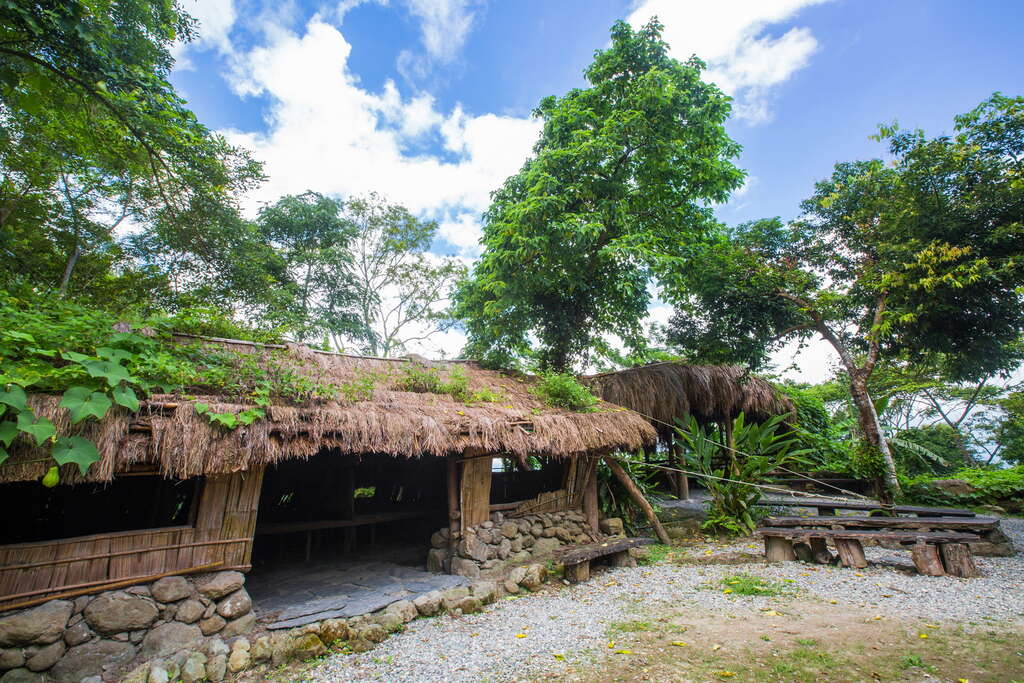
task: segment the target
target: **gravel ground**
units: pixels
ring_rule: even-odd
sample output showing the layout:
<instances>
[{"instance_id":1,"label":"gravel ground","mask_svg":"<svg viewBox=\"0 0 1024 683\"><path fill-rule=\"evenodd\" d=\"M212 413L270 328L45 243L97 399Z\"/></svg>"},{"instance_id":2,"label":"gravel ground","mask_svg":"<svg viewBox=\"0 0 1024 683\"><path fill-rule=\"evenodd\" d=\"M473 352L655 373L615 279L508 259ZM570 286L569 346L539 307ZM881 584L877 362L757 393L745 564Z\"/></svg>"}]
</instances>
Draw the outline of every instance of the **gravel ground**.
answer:
<instances>
[{"instance_id":1,"label":"gravel ground","mask_svg":"<svg viewBox=\"0 0 1024 683\"><path fill-rule=\"evenodd\" d=\"M978 623L984 619L1024 623L1024 538L1024 520L1004 520L1003 527L1020 551L1013 558L976 558L984 577L968 580L949 577L923 577L897 567L911 567L908 553L877 548L865 548L871 566L861 571L799 564L687 565L667 564L631 569L612 569L596 574L589 582L575 586L550 586L536 594L501 601L480 614L417 620L370 652L358 655L334 655L304 675L304 681L387 681L391 683L425 683L429 681L495 683L519 681L539 671L556 676L560 667L592 657L607 642L606 630L611 623L638 618L661 605L692 605L701 609L740 617L780 603L778 598L740 597L723 594L720 578L742 572L783 581L802 597L831 604L867 607L877 614L908 619L943 620ZM760 543L692 545L689 554L703 560L728 552L761 553Z\"/></svg>"}]
</instances>

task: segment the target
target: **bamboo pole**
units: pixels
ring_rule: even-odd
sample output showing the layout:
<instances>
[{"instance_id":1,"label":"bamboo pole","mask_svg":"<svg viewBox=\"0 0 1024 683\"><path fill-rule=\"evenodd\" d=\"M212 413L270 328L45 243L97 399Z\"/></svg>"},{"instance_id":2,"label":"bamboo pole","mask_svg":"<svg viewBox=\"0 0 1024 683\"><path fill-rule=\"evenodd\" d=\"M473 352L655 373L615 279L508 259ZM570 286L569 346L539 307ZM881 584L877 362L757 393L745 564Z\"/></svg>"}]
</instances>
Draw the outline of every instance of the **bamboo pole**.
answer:
<instances>
[{"instance_id":1,"label":"bamboo pole","mask_svg":"<svg viewBox=\"0 0 1024 683\"><path fill-rule=\"evenodd\" d=\"M0 572L35 568L60 564L65 564L100 559L145 553L215 545L246 543L250 543L252 538L238 538L232 539L195 542L142 548L113 552L81 556L76 556L17 565L0 565Z\"/></svg>"},{"instance_id":2,"label":"bamboo pole","mask_svg":"<svg viewBox=\"0 0 1024 683\"><path fill-rule=\"evenodd\" d=\"M103 583L107 580L89 582L66 587L74 590L25 601L0 607L0 611L5 611L27 607L52 600L69 598L95 592L99 592L157 580L164 577L209 571L223 565L222 560L207 564L150 575L134 577ZM5 596L1 599L7 600L53 591L52 587Z\"/></svg>"},{"instance_id":3,"label":"bamboo pole","mask_svg":"<svg viewBox=\"0 0 1024 683\"><path fill-rule=\"evenodd\" d=\"M653 508L636 485L618 462L610 456L604 456L604 461L627 491L635 502L641 509L651 524L659 540L664 544L669 545L671 541L660 521L657 517Z\"/></svg>"}]
</instances>

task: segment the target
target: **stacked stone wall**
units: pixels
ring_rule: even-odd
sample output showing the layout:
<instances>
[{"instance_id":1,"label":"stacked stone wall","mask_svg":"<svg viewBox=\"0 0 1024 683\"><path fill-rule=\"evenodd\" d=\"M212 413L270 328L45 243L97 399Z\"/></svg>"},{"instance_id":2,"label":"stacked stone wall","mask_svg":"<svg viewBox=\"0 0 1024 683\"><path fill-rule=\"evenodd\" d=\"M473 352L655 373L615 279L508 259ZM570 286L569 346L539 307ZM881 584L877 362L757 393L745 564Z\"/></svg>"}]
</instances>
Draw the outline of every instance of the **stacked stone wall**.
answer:
<instances>
[{"instance_id":1,"label":"stacked stone wall","mask_svg":"<svg viewBox=\"0 0 1024 683\"><path fill-rule=\"evenodd\" d=\"M504 574L509 566L522 565L538 559L545 559L555 550L564 545L589 543L597 540L588 526L584 515L578 510L541 513L510 518L499 512L492 513L489 520L467 530L454 546L454 556L451 552L450 533L447 527L433 534L427 563L428 571L448 572L470 578L498 576Z\"/></svg>"},{"instance_id":2,"label":"stacked stone wall","mask_svg":"<svg viewBox=\"0 0 1024 683\"><path fill-rule=\"evenodd\" d=\"M163 578L151 583L64 600L53 600L34 607L0 614L0 683L30 683L48 681L78 683L116 680L137 661L176 656L183 661L190 652L209 650L211 643L237 637L252 630L255 624L251 600L244 587L244 575L234 570L190 577L176 576ZM204 678L213 681L222 680L225 674L219 670L220 660L214 653L204 665Z\"/></svg>"}]
</instances>

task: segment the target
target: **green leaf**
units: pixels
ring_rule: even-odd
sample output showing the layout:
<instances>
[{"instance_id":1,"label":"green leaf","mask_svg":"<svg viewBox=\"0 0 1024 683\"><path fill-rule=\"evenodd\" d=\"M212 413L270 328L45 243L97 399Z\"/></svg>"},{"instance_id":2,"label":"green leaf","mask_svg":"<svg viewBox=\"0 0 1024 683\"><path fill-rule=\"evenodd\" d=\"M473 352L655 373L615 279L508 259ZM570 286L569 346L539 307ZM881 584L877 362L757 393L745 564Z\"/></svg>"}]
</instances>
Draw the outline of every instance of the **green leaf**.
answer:
<instances>
[{"instance_id":1,"label":"green leaf","mask_svg":"<svg viewBox=\"0 0 1024 683\"><path fill-rule=\"evenodd\" d=\"M5 337L21 341L35 343L35 338L30 334L16 331L12 331L8 330L3 333Z\"/></svg>"},{"instance_id":2,"label":"green leaf","mask_svg":"<svg viewBox=\"0 0 1024 683\"><path fill-rule=\"evenodd\" d=\"M12 421L0 422L0 440L5 446L9 446L19 431L16 423Z\"/></svg>"},{"instance_id":3,"label":"green leaf","mask_svg":"<svg viewBox=\"0 0 1024 683\"><path fill-rule=\"evenodd\" d=\"M52 422L44 417L35 418L31 411L26 411L19 414L17 424L18 429L34 437L37 445L41 445L56 434L56 430Z\"/></svg>"},{"instance_id":4,"label":"green leaf","mask_svg":"<svg viewBox=\"0 0 1024 683\"><path fill-rule=\"evenodd\" d=\"M88 361L82 363L89 375L98 378L104 378L111 387L117 386L120 382L133 380L128 370L116 362L106 360L101 361Z\"/></svg>"},{"instance_id":5,"label":"green leaf","mask_svg":"<svg viewBox=\"0 0 1024 683\"><path fill-rule=\"evenodd\" d=\"M6 389L0 389L0 403L5 404L19 411L26 411L27 396L23 388L16 385L11 385Z\"/></svg>"},{"instance_id":6,"label":"green leaf","mask_svg":"<svg viewBox=\"0 0 1024 683\"><path fill-rule=\"evenodd\" d=\"M87 387L76 386L65 391L59 406L69 410L72 423L76 424L91 416L101 419L106 415L112 404L110 398L102 393L92 391Z\"/></svg>"},{"instance_id":7,"label":"green leaf","mask_svg":"<svg viewBox=\"0 0 1024 683\"><path fill-rule=\"evenodd\" d=\"M194 406L196 413L202 415L206 414L209 410L209 405L201 402L195 402Z\"/></svg>"},{"instance_id":8,"label":"green leaf","mask_svg":"<svg viewBox=\"0 0 1024 683\"><path fill-rule=\"evenodd\" d=\"M89 466L100 460L100 456L94 444L83 437L75 436L58 438L53 448L52 457L61 465L72 463L77 465L82 476L86 475Z\"/></svg>"},{"instance_id":9,"label":"green leaf","mask_svg":"<svg viewBox=\"0 0 1024 683\"><path fill-rule=\"evenodd\" d=\"M9 453L4 448L0 447L0 467L9 457Z\"/></svg>"},{"instance_id":10,"label":"green leaf","mask_svg":"<svg viewBox=\"0 0 1024 683\"><path fill-rule=\"evenodd\" d=\"M71 351L63 351L61 355L65 359L82 364L93 360L92 358L86 355L77 352Z\"/></svg>"},{"instance_id":11,"label":"green leaf","mask_svg":"<svg viewBox=\"0 0 1024 683\"><path fill-rule=\"evenodd\" d=\"M99 347L97 350L97 355L108 360L118 363L120 362L134 357L136 355L131 352L121 349L117 349L106 347Z\"/></svg>"},{"instance_id":12,"label":"green leaf","mask_svg":"<svg viewBox=\"0 0 1024 683\"><path fill-rule=\"evenodd\" d=\"M134 412L138 411L140 405L137 397L134 391L131 387L124 385L120 385L113 389L112 395L115 402L120 405Z\"/></svg>"}]
</instances>

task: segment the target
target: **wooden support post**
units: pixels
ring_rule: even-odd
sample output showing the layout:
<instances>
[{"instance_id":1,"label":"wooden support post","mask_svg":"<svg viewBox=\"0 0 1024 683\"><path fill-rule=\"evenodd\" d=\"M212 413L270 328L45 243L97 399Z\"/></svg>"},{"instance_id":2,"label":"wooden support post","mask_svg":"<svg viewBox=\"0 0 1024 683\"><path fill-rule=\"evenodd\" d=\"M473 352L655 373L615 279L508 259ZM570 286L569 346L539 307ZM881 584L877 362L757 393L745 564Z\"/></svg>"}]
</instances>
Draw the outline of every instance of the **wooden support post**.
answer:
<instances>
[{"instance_id":1,"label":"wooden support post","mask_svg":"<svg viewBox=\"0 0 1024 683\"><path fill-rule=\"evenodd\" d=\"M688 475L681 472L671 472L675 480L675 487L677 498L683 500L690 500L689 485ZM682 469L685 464L682 447L673 438L673 443L671 448L675 458L675 467Z\"/></svg>"},{"instance_id":2,"label":"wooden support post","mask_svg":"<svg viewBox=\"0 0 1024 683\"><path fill-rule=\"evenodd\" d=\"M946 575L937 545L922 543L916 543L912 548L912 558L915 566L920 574L930 576L939 576Z\"/></svg>"},{"instance_id":3,"label":"wooden support post","mask_svg":"<svg viewBox=\"0 0 1024 683\"><path fill-rule=\"evenodd\" d=\"M813 559L817 564L828 564L832 562L833 557L827 546L825 538L811 538L809 541Z\"/></svg>"},{"instance_id":4,"label":"wooden support post","mask_svg":"<svg viewBox=\"0 0 1024 683\"><path fill-rule=\"evenodd\" d=\"M867 563L862 546L859 540L855 539L846 539L836 538L835 542L838 553L843 565L852 568L862 568L867 567Z\"/></svg>"},{"instance_id":5,"label":"wooden support post","mask_svg":"<svg viewBox=\"0 0 1024 683\"><path fill-rule=\"evenodd\" d=\"M599 507L598 492L597 469L595 462L591 470L585 486L583 497L583 512L587 522L593 534L596 535L600 533L599 522Z\"/></svg>"},{"instance_id":6,"label":"wooden support post","mask_svg":"<svg viewBox=\"0 0 1024 683\"><path fill-rule=\"evenodd\" d=\"M446 460L448 517L449 521L449 555L445 565L446 571L450 571L449 564L456 552L456 546L460 538L459 488L458 461L454 456L448 456Z\"/></svg>"},{"instance_id":7,"label":"wooden support post","mask_svg":"<svg viewBox=\"0 0 1024 683\"><path fill-rule=\"evenodd\" d=\"M620 552L614 553L610 556L610 564L614 567L636 567L637 565L636 559L631 555L628 549Z\"/></svg>"},{"instance_id":8,"label":"wooden support post","mask_svg":"<svg viewBox=\"0 0 1024 683\"><path fill-rule=\"evenodd\" d=\"M946 573L963 578L971 578L981 576L973 559L972 551L967 543L944 543L939 546L943 563Z\"/></svg>"},{"instance_id":9,"label":"wooden support post","mask_svg":"<svg viewBox=\"0 0 1024 683\"><path fill-rule=\"evenodd\" d=\"M579 583L590 579L590 560L585 560L576 564L565 566L565 578L571 583Z\"/></svg>"},{"instance_id":10,"label":"wooden support post","mask_svg":"<svg viewBox=\"0 0 1024 683\"><path fill-rule=\"evenodd\" d=\"M765 536L765 556L768 563L784 561L793 561L797 559L793 548L793 544L791 540L774 536Z\"/></svg>"},{"instance_id":11,"label":"wooden support post","mask_svg":"<svg viewBox=\"0 0 1024 683\"><path fill-rule=\"evenodd\" d=\"M670 545L671 541L653 508L636 485L618 462L610 456L604 456L604 461L629 494L634 501L641 509L651 524L660 542L666 545Z\"/></svg>"}]
</instances>

